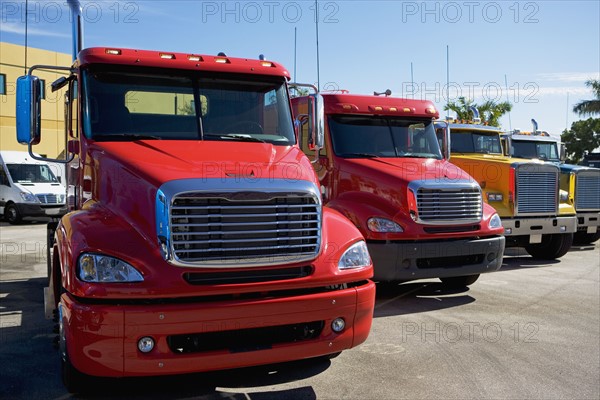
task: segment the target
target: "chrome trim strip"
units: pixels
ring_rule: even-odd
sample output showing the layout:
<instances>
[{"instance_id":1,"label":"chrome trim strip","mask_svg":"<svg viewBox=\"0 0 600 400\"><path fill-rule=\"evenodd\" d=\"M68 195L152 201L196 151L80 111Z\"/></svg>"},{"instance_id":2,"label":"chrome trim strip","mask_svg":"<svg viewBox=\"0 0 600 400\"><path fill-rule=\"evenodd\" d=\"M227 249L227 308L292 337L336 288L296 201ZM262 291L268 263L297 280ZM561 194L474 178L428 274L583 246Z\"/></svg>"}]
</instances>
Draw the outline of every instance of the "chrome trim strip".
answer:
<instances>
[{"instance_id":1,"label":"chrome trim strip","mask_svg":"<svg viewBox=\"0 0 600 400\"><path fill-rule=\"evenodd\" d=\"M481 221L483 214L483 201L481 189L478 183L473 180L462 179L460 180L445 178L446 177L433 180L421 180L411 181L408 186L408 190L412 191L417 202L417 218L416 222L425 225L460 225L477 223ZM422 201L424 196L419 194L420 189L440 191L440 195L446 195L446 201L462 202L462 204L450 205L443 205L438 202L432 205L419 205L420 198ZM437 209L437 215L422 218L422 214L427 215L427 210L432 210ZM430 200L435 197L440 197L435 195L431 195L427 197Z\"/></svg>"},{"instance_id":2,"label":"chrome trim strip","mask_svg":"<svg viewBox=\"0 0 600 400\"><path fill-rule=\"evenodd\" d=\"M244 180L237 178L197 178L171 181L164 184L159 188L156 198L156 223L157 235L163 256L170 264L182 267L211 268L227 268L256 267L308 261L315 259L321 251L322 203L319 188L311 181L279 179L250 179ZM314 216L314 221L269 221L265 222L255 221L241 224L246 226L271 225L276 228L281 224L297 225L305 222L318 225L304 229L285 228L279 229L267 229L261 233L294 232L317 232L316 235L280 238L293 242L299 240L316 239L315 243L260 247L224 248L225 252L238 252L274 249L315 247L316 251L287 254L250 256L246 259L230 255L203 261L196 259L192 261L180 259L177 253L202 253L213 251L212 249L192 249L176 250L175 244L198 243L194 240L174 243L173 238L185 236L206 236L204 232L172 232L175 227L209 227L240 226L238 222L225 223L217 222L172 224L173 218L177 219L178 215L172 215L172 210L197 209L207 210L203 206L179 207L173 205L175 200L216 198L234 201L267 201L288 194L301 198L309 196L315 204L291 205L287 208L296 208L301 207L314 209L314 212L305 213L239 214L224 214L212 215L220 218L269 216L274 217L286 215L299 216ZM278 238L266 238L261 240L254 239L221 241L214 240L200 241L206 244L252 242L277 242ZM179 217L183 219L206 219L207 216L197 215ZM259 204L258 209L276 209L285 207L264 206ZM231 209L242 209L248 206L237 206L233 205ZM242 231L247 234L258 231ZM216 210L221 206L209 207ZM226 234L236 234L232 230Z\"/></svg>"}]
</instances>

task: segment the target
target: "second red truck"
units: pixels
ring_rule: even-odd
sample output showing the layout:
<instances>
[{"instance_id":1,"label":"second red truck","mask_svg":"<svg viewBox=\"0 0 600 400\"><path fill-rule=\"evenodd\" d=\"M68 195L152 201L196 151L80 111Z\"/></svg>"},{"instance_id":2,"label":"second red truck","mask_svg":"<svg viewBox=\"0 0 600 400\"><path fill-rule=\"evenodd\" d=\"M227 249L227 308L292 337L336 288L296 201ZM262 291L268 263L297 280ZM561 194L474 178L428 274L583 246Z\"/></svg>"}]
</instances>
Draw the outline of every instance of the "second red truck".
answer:
<instances>
[{"instance_id":1,"label":"second red truck","mask_svg":"<svg viewBox=\"0 0 600 400\"><path fill-rule=\"evenodd\" d=\"M314 159L313 164L322 185L324 202L349 218L365 237L375 266L375 279L379 281L404 281L423 278L438 278L450 285L468 285L474 283L481 273L500 269L505 243L501 221L493 208L483 202L480 186L467 173L449 163L437 140L434 122L439 115L432 103L428 101L366 95L354 95L343 92L295 97L292 101L295 116L300 120L312 121L316 112L314 101L322 96L325 116L325 141L323 149L316 153L305 128L300 130L300 144L305 153Z\"/></svg>"}]
</instances>

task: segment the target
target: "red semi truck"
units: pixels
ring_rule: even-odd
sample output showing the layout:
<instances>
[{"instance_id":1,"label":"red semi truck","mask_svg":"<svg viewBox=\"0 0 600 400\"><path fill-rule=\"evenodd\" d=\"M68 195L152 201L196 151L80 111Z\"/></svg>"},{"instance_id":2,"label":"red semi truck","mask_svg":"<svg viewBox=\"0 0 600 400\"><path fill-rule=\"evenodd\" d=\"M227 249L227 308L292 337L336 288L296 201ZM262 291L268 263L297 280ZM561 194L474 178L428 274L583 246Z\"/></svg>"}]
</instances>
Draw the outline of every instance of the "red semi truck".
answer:
<instances>
[{"instance_id":1,"label":"red semi truck","mask_svg":"<svg viewBox=\"0 0 600 400\"><path fill-rule=\"evenodd\" d=\"M424 278L438 278L450 285L468 285L476 281L480 273L494 271L500 268L505 244L501 222L494 209L483 202L481 188L467 173L447 162L448 156L441 153L433 123L439 114L431 102L398 98L342 93L322 94L325 117L325 144L322 150L314 149L307 129L302 129L300 144L305 153L314 159L313 164L321 182L325 204L348 217L366 238L370 254L374 261L375 281L403 281ZM320 114L314 100L319 96L305 95L292 99L293 110L298 118L310 123Z\"/></svg>"},{"instance_id":2,"label":"red semi truck","mask_svg":"<svg viewBox=\"0 0 600 400\"><path fill-rule=\"evenodd\" d=\"M90 376L113 377L165 375L251 366L335 354L365 342L372 322L375 294L372 263L361 234L341 213L322 205L320 185L309 161L297 145L287 85L290 73L275 62L227 57L115 48L91 48L80 51L72 67L61 69L67 74L52 84L53 90L64 90L69 162L68 179L73 211L63 216L51 237L49 287L44 291L48 315L57 317L64 384L73 392L87 389L84 383ZM40 140L40 81L34 75L36 69L50 66L35 66L17 82L17 139L31 148ZM318 140L318 115L312 131Z\"/></svg>"}]
</instances>

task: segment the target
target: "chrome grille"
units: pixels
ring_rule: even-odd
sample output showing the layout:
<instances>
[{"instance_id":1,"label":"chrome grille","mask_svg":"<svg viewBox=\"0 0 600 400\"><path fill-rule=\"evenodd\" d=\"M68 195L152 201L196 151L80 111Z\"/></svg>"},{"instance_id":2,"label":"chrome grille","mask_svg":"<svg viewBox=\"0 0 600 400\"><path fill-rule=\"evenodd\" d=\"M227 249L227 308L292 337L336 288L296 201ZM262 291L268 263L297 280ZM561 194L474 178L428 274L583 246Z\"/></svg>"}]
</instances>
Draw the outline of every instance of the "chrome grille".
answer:
<instances>
[{"instance_id":1,"label":"chrome grille","mask_svg":"<svg viewBox=\"0 0 600 400\"><path fill-rule=\"evenodd\" d=\"M437 185L428 187L426 182L423 187L418 188L416 192L416 198L419 221L428 224L450 224L471 223L480 221L482 217L482 196L479 187L473 184L466 185L456 184L449 184L445 187Z\"/></svg>"},{"instance_id":2,"label":"chrome grille","mask_svg":"<svg viewBox=\"0 0 600 400\"><path fill-rule=\"evenodd\" d=\"M558 211L558 182L559 172L558 167L551 165L527 165L517 168L515 181L516 191L517 214L522 214L555 215Z\"/></svg>"},{"instance_id":3,"label":"chrome grille","mask_svg":"<svg viewBox=\"0 0 600 400\"><path fill-rule=\"evenodd\" d=\"M596 211L600 210L600 170L590 170L588 171L579 171L576 177L575 200L575 206L577 211Z\"/></svg>"},{"instance_id":4,"label":"chrome grille","mask_svg":"<svg viewBox=\"0 0 600 400\"><path fill-rule=\"evenodd\" d=\"M237 264L259 263L265 265L309 259L315 256L319 252L321 224L321 209L320 200L312 193L299 192L273 193L249 192L217 193L197 192L178 194L173 197L170 210L171 242L173 254L178 262L198 264L223 264L233 266Z\"/></svg>"},{"instance_id":5,"label":"chrome grille","mask_svg":"<svg viewBox=\"0 0 600 400\"><path fill-rule=\"evenodd\" d=\"M41 203L44 204L60 204L64 203L64 196L60 195L52 194L37 194L36 196Z\"/></svg>"}]
</instances>

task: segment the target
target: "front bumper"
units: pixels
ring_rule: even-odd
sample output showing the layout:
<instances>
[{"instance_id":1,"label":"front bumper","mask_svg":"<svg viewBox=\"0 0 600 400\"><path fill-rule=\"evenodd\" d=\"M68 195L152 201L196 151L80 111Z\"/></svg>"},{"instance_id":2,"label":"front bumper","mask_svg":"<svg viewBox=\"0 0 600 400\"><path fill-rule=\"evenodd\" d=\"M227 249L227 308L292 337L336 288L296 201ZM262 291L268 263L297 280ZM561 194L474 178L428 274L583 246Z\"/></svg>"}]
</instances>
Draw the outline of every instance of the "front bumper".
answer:
<instances>
[{"instance_id":1,"label":"front bumper","mask_svg":"<svg viewBox=\"0 0 600 400\"><path fill-rule=\"evenodd\" d=\"M62 294L61 301L69 359L77 369L89 375L111 377L167 375L235 368L289 361L335 353L358 345L366 340L371 327L375 298L375 286L373 282L367 281L359 286L340 290L293 296L192 303L143 305L122 305L86 304L78 301L69 294ZM307 340L275 344L262 349L219 349L188 353L177 353L170 348L169 339L175 336L192 336L212 332L239 331L240 341L244 340L244 330L304 323L317 320L325 323L318 337ZM151 353L141 353L137 347L138 340L146 336L152 337L156 344ZM331 328L332 319L343 317L347 325L341 333L335 333Z\"/></svg>"},{"instance_id":2,"label":"front bumper","mask_svg":"<svg viewBox=\"0 0 600 400\"><path fill-rule=\"evenodd\" d=\"M47 205L36 204L22 203L14 203L20 215L25 218L30 217L57 217L66 214L67 208L65 204Z\"/></svg>"},{"instance_id":3,"label":"front bumper","mask_svg":"<svg viewBox=\"0 0 600 400\"><path fill-rule=\"evenodd\" d=\"M596 233L600 228L600 212L577 212L577 231L589 233Z\"/></svg>"},{"instance_id":4,"label":"front bumper","mask_svg":"<svg viewBox=\"0 0 600 400\"><path fill-rule=\"evenodd\" d=\"M505 230L504 235L507 236L524 236L535 235L558 234L573 233L577 231L577 218L574 216L568 216L566 217L553 217L549 218L545 217L537 218L530 217L518 218L520 217L510 219L502 217L502 224Z\"/></svg>"},{"instance_id":5,"label":"front bumper","mask_svg":"<svg viewBox=\"0 0 600 400\"><path fill-rule=\"evenodd\" d=\"M368 247L374 264L374 280L381 281L402 281L418 279L463 276L495 271L501 267L505 243L505 239L502 235L490 238L436 241L406 242L369 242Z\"/></svg>"}]
</instances>

